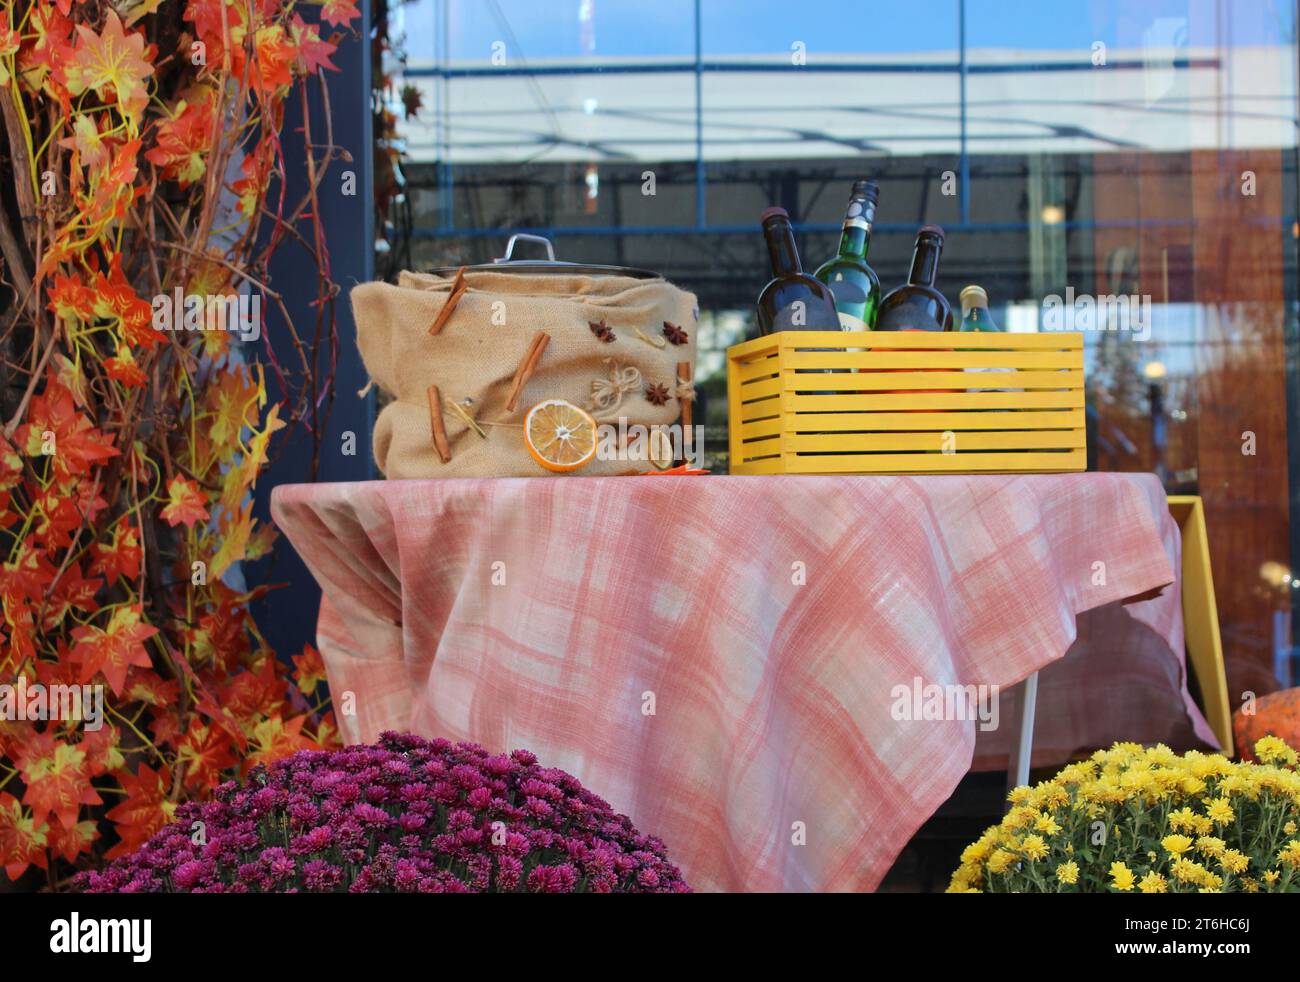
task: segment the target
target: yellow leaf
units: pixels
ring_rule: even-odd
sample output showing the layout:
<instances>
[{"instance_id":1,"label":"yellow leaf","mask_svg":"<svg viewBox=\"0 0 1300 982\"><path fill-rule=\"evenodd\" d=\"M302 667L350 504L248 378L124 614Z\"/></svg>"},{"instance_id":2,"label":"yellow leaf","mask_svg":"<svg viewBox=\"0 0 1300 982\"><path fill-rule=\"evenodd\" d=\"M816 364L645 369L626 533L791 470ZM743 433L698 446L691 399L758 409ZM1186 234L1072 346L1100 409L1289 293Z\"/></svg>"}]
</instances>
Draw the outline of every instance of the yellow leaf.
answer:
<instances>
[{"instance_id":1,"label":"yellow leaf","mask_svg":"<svg viewBox=\"0 0 1300 982\"><path fill-rule=\"evenodd\" d=\"M164 0L141 0L138 4L131 9L127 16L126 25L131 26L143 17L156 11Z\"/></svg>"},{"instance_id":2,"label":"yellow leaf","mask_svg":"<svg viewBox=\"0 0 1300 982\"><path fill-rule=\"evenodd\" d=\"M248 541L252 532L253 519L251 515L253 502L249 502L234 513L233 517L223 520L221 532L221 545L209 568L209 575L217 580L235 563L245 558Z\"/></svg>"}]
</instances>

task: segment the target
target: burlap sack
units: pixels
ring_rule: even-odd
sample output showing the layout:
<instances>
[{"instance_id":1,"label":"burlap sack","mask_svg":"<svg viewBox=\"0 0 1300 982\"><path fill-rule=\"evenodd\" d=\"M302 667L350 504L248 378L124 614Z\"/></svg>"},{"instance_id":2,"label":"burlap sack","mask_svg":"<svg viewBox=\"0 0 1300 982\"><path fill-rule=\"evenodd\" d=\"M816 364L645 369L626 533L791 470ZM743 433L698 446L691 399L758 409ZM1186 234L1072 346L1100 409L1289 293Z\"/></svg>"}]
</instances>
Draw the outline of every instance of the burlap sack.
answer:
<instances>
[{"instance_id":1,"label":"burlap sack","mask_svg":"<svg viewBox=\"0 0 1300 982\"><path fill-rule=\"evenodd\" d=\"M469 409L480 423L522 423L529 408L547 398L561 398L591 411L599 422L649 425L674 423L680 415L677 363L695 361L698 311L695 297L661 279L546 273L471 271L465 274L468 288L439 334L428 333L449 295L452 278L403 271L397 286L381 283L358 285L351 293L361 355L372 380L395 398L379 414L373 440L376 463L388 478L539 476L549 474L528 452L521 427L484 425L485 440L452 412L443 413L452 460L442 463L433 443L427 391L431 384L457 403L472 399ZM551 338L513 413L505 410L513 378L537 331L545 331ZM625 386L632 377L629 368L641 375L636 391L604 392L604 407L593 403L593 385L620 373ZM637 467L638 463L597 458L576 473L583 476L616 474ZM655 405L646 395L649 386L662 386L670 396L664 405ZM676 325L688 335L679 345L665 339L665 323ZM606 343L588 325L603 322L615 339ZM638 328L645 338L665 342L661 348L637 336Z\"/></svg>"}]
</instances>

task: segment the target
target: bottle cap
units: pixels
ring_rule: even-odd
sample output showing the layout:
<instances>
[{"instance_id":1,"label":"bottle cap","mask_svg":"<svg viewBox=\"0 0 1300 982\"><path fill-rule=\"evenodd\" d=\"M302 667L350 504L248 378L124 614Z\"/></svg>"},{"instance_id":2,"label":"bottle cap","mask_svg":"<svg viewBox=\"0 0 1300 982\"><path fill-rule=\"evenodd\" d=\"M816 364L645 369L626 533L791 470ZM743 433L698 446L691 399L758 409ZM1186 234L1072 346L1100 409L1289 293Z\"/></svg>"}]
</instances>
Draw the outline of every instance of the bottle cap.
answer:
<instances>
[{"instance_id":1,"label":"bottle cap","mask_svg":"<svg viewBox=\"0 0 1300 982\"><path fill-rule=\"evenodd\" d=\"M918 237L926 235L934 236L942 240L945 238L944 230L939 226L935 224L925 224L918 230Z\"/></svg>"},{"instance_id":2,"label":"bottle cap","mask_svg":"<svg viewBox=\"0 0 1300 982\"><path fill-rule=\"evenodd\" d=\"M960 301L963 306L979 305L987 307L988 303L988 297L986 291L980 286L971 284L965 287L961 291L959 297Z\"/></svg>"},{"instance_id":3,"label":"bottle cap","mask_svg":"<svg viewBox=\"0 0 1300 982\"><path fill-rule=\"evenodd\" d=\"M879 196L879 188L877 183L872 180L859 180L854 182L851 193L851 197L857 197L861 196L866 198L873 203L877 203Z\"/></svg>"},{"instance_id":4,"label":"bottle cap","mask_svg":"<svg viewBox=\"0 0 1300 982\"><path fill-rule=\"evenodd\" d=\"M788 212L783 207L773 206L765 209L760 216L760 223L765 224L770 220L774 218L782 218L788 220L789 218Z\"/></svg>"}]
</instances>

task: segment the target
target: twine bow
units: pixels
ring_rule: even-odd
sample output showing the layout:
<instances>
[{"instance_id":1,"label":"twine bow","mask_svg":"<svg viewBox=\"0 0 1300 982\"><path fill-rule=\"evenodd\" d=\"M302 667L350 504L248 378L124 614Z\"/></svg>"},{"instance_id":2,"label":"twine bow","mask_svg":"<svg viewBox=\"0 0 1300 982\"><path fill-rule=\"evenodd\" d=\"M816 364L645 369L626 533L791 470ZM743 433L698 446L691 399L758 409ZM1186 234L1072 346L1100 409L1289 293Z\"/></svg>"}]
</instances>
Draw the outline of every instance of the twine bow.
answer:
<instances>
[{"instance_id":1,"label":"twine bow","mask_svg":"<svg viewBox=\"0 0 1300 982\"><path fill-rule=\"evenodd\" d=\"M603 360L610 368L608 379L593 379L591 383L592 397L588 402L586 408L590 411L606 416L615 414L620 407L625 394L640 390L642 379L640 371L634 366L620 367L614 359L607 358Z\"/></svg>"}]
</instances>

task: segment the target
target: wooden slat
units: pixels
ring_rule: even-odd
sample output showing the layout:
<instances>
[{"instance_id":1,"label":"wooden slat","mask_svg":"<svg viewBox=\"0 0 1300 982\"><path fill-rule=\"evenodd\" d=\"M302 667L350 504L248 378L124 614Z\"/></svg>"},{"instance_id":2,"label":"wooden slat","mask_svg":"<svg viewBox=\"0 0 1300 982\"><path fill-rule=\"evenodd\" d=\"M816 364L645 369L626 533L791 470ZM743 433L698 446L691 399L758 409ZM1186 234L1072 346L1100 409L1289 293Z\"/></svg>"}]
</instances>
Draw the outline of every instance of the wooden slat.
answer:
<instances>
[{"instance_id":1,"label":"wooden slat","mask_svg":"<svg viewBox=\"0 0 1300 982\"><path fill-rule=\"evenodd\" d=\"M802 348L938 349L1067 350L1082 350L1084 336L1079 332L1046 332L1029 334L997 333L923 332L864 332L794 331L769 336L778 341L783 357L792 350ZM747 353L746 357L751 357L765 347ZM729 350L736 353L741 345Z\"/></svg>"},{"instance_id":2,"label":"wooden slat","mask_svg":"<svg viewBox=\"0 0 1300 982\"><path fill-rule=\"evenodd\" d=\"M739 384L735 390L736 396L743 404L779 394L782 390L782 381L775 377L746 384Z\"/></svg>"},{"instance_id":3,"label":"wooden slat","mask_svg":"<svg viewBox=\"0 0 1300 982\"><path fill-rule=\"evenodd\" d=\"M786 466L783 460L779 456L775 457L743 461L738 468L733 468L732 473L755 474L775 474L786 473Z\"/></svg>"},{"instance_id":4,"label":"wooden slat","mask_svg":"<svg viewBox=\"0 0 1300 982\"><path fill-rule=\"evenodd\" d=\"M1084 424L1078 413L1067 410L1028 410L1011 412L1005 410L986 412L849 412L818 414L787 414L782 419L761 421L764 427L770 427L775 421L777 431L797 432L844 431L930 431L1076 429ZM741 428L746 432L753 423L745 422Z\"/></svg>"},{"instance_id":5,"label":"wooden slat","mask_svg":"<svg viewBox=\"0 0 1300 982\"><path fill-rule=\"evenodd\" d=\"M1007 377L1002 373L984 373L978 374L955 371L899 371L874 373L828 372L800 376L786 371L781 377L782 388L787 392L802 391L806 392L868 390L874 391L991 388L1009 388ZM1022 389L1048 389L1083 388L1083 371L1074 371L1023 371L1014 374L1014 387Z\"/></svg>"},{"instance_id":6,"label":"wooden slat","mask_svg":"<svg viewBox=\"0 0 1300 982\"><path fill-rule=\"evenodd\" d=\"M855 393L834 396L786 394L784 398L787 410L794 414L915 410L947 411L957 410L1082 409L1086 401L1082 389L1069 390L1012 393L988 391L971 392L959 391L936 393ZM754 415L746 408L745 417Z\"/></svg>"},{"instance_id":7,"label":"wooden slat","mask_svg":"<svg viewBox=\"0 0 1300 982\"><path fill-rule=\"evenodd\" d=\"M742 440L751 440L778 435L782 433L785 423L780 416L763 420L741 423L740 430Z\"/></svg>"},{"instance_id":8,"label":"wooden slat","mask_svg":"<svg viewBox=\"0 0 1300 982\"><path fill-rule=\"evenodd\" d=\"M1080 449L1058 452L933 454L838 454L790 456L785 462L787 473L974 473L1049 473L1079 471L1086 469L1086 451ZM753 464L741 462L735 473L777 473L783 471L764 462L762 471L753 468Z\"/></svg>"},{"instance_id":9,"label":"wooden slat","mask_svg":"<svg viewBox=\"0 0 1300 982\"><path fill-rule=\"evenodd\" d=\"M834 453L915 451L920 454L943 451L943 432L898 432L881 433L786 434L783 441L785 451L797 453ZM976 432L951 432L953 455L960 455L968 451L1004 450L1079 449L1085 446L1085 433L1079 430L1041 430L1037 431Z\"/></svg>"},{"instance_id":10,"label":"wooden slat","mask_svg":"<svg viewBox=\"0 0 1300 982\"><path fill-rule=\"evenodd\" d=\"M766 358L760 360L743 363L738 363L738 376L742 384L751 383L755 380L774 376L779 372L780 362L774 358Z\"/></svg>"},{"instance_id":11,"label":"wooden slat","mask_svg":"<svg viewBox=\"0 0 1300 982\"><path fill-rule=\"evenodd\" d=\"M781 360L782 367L795 370L824 369L828 368L844 370L933 369L961 370L969 368L1016 369L1083 369L1082 351L981 351L955 350L832 352L795 350L785 354Z\"/></svg>"},{"instance_id":12,"label":"wooden slat","mask_svg":"<svg viewBox=\"0 0 1300 982\"><path fill-rule=\"evenodd\" d=\"M1172 496L1168 497L1169 510L1180 526L1182 546L1181 604L1183 613L1187 654L1197 681L1206 717L1226 754L1233 756L1232 706L1228 699L1222 642L1218 617L1203 504L1199 496Z\"/></svg>"},{"instance_id":13,"label":"wooden slat","mask_svg":"<svg viewBox=\"0 0 1300 982\"><path fill-rule=\"evenodd\" d=\"M753 358L760 357L776 352L779 348L778 335L770 335L752 339L730 347L728 351L729 360L743 363Z\"/></svg>"}]
</instances>

